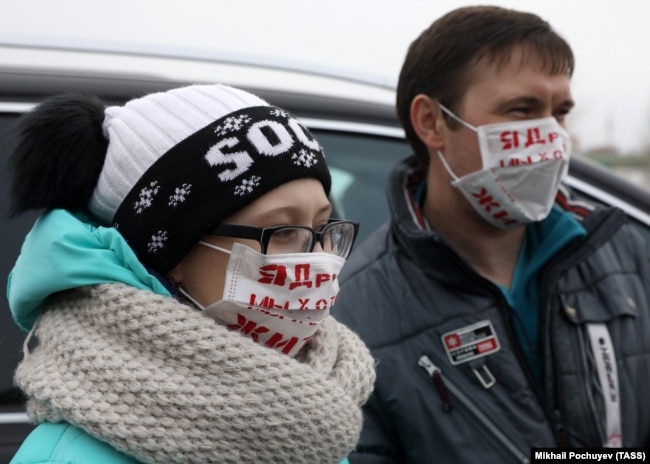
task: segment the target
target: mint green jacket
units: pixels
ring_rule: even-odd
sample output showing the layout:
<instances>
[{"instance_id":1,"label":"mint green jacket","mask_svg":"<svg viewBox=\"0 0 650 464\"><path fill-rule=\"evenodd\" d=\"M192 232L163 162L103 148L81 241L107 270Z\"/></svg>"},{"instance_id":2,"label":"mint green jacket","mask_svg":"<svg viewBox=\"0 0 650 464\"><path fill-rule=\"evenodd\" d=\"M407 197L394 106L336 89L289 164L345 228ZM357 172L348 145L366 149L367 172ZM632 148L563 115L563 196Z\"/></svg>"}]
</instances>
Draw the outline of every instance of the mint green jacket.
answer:
<instances>
[{"instance_id":1,"label":"mint green jacket","mask_svg":"<svg viewBox=\"0 0 650 464\"><path fill-rule=\"evenodd\" d=\"M137 461L119 452L106 443L99 440L89 435L80 429L65 423L54 424L45 422L32 431L9 464L137 464Z\"/></svg>"},{"instance_id":2,"label":"mint green jacket","mask_svg":"<svg viewBox=\"0 0 650 464\"><path fill-rule=\"evenodd\" d=\"M9 464L138 464L139 462L121 453L105 443L92 437L80 429L65 423L57 424L46 423L38 426L28 437L12 460ZM349 464L348 460L344 459L340 464Z\"/></svg>"}]
</instances>

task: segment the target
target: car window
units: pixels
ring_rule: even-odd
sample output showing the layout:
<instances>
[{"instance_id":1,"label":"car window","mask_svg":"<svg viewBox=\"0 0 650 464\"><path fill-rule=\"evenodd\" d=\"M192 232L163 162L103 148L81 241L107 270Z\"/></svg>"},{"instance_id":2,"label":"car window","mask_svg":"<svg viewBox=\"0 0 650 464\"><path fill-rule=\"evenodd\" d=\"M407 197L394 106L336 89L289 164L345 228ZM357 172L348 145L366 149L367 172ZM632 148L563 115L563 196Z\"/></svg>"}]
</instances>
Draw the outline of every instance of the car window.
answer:
<instances>
[{"instance_id":1,"label":"car window","mask_svg":"<svg viewBox=\"0 0 650 464\"><path fill-rule=\"evenodd\" d=\"M638 213L628 210L635 206L628 204L619 204L615 205L627 212L627 220L645 240L650 250L650 223L646 222L650 219L642 210ZM584 201L591 203L607 206L612 206L611 204L601 198L589 194L574 187L571 190L571 196L573 200Z\"/></svg>"},{"instance_id":2,"label":"car window","mask_svg":"<svg viewBox=\"0 0 650 464\"><path fill-rule=\"evenodd\" d=\"M7 214L8 200L8 188L6 176L6 160L14 145L9 136L9 132L17 118L17 114L0 114L0 230L2 231L0 239L0 289L2 296L0 300L0 326L2 330L0 337L0 405L5 410L20 406L21 398L13 385L13 372L18 362L22 357L22 343L26 335L18 329L12 321L6 298L6 284L8 275L19 253L19 248L24 236L33 224L36 214L27 214L17 218L8 218Z\"/></svg>"},{"instance_id":3,"label":"car window","mask_svg":"<svg viewBox=\"0 0 650 464\"><path fill-rule=\"evenodd\" d=\"M397 161L411 152L405 141L389 137L325 131L310 130L323 146L328 165L332 174L331 198L335 208L335 212L343 218L361 222L357 244L359 244L389 217L386 192L388 174Z\"/></svg>"}]
</instances>

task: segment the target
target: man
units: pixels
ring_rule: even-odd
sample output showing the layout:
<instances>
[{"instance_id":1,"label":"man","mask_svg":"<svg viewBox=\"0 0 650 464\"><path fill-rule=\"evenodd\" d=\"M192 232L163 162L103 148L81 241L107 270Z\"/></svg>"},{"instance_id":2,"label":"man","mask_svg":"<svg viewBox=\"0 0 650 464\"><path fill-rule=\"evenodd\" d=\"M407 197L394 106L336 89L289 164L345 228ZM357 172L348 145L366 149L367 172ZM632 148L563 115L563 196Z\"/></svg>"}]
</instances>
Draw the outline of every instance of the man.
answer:
<instances>
[{"instance_id":1,"label":"man","mask_svg":"<svg viewBox=\"0 0 650 464\"><path fill-rule=\"evenodd\" d=\"M529 462L532 447L633 447L650 445L650 312L647 244L634 233L621 211L572 201L560 184L567 170L571 144L564 122L573 105L570 82L575 63L570 46L537 15L494 7L481 6L457 9L436 20L410 47L401 72L397 92L397 111L415 155L404 160L391 174L389 192L392 219L356 251L341 275L342 289L333 313L362 336L377 360L377 379L373 395L365 408L364 429L350 463L490 463Z\"/></svg>"}]
</instances>

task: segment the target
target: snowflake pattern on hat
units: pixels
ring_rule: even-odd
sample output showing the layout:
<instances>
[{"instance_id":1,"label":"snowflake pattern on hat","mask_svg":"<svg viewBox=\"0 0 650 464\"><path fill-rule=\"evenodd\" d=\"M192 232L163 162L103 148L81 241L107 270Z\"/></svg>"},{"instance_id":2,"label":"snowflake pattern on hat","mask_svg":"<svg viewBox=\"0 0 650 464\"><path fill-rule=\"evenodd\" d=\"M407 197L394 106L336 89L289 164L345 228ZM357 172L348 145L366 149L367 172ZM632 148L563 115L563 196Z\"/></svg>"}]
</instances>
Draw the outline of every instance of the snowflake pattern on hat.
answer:
<instances>
[{"instance_id":1,"label":"snowflake pattern on hat","mask_svg":"<svg viewBox=\"0 0 650 464\"><path fill-rule=\"evenodd\" d=\"M313 166L318 163L317 155L315 153L302 149L296 154L292 154L292 159L296 166L303 166L308 168Z\"/></svg>"},{"instance_id":2,"label":"snowflake pattern on hat","mask_svg":"<svg viewBox=\"0 0 650 464\"><path fill-rule=\"evenodd\" d=\"M148 208L152 205L154 197L158 192L160 188L158 181L153 181L147 186L142 188L139 194L139 198L134 204L134 208L137 214L141 214L144 210Z\"/></svg>"},{"instance_id":3,"label":"snowflake pattern on hat","mask_svg":"<svg viewBox=\"0 0 650 464\"><path fill-rule=\"evenodd\" d=\"M235 111L193 133L163 154L143 175L133 187L112 219L114 225L119 224L121 233L145 265L162 274L169 272L202 236L222 220L278 186L297 179L312 178L319 180L328 194L330 187L331 179L321 147L306 127L284 110L267 106L258 106Z\"/></svg>"},{"instance_id":4,"label":"snowflake pattern on hat","mask_svg":"<svg viewBox=\"0 0 650 464\"><path fill-rule=\"evenodd\" d=\"M175 207L182 203L184 203L191 192L191 184L184 183L181 187L176 187L173 195L170 196L169 201L169 206Z\"/></svg>"},{"instance_id":5,"label":"snowflake pattern on hat","mask_svg":"<svg viewBox=\"0 0 650 464\"><path fill-rule=\"evenodd\" d=\"M254 191L257 186L259 186L261 179L261 177L253 175L247 179L242 180L241 184L235 187L234 193L238 196L243 196L250 193Z\"/></svg>"},{"instance_id":6,"label":"snowflake pattern on hat","mask_svg":"<svg viewBox=\"0 0 650 464\"><path fill-rule=\"evenodd\" d=\"M148 248L149 253L156 253L165 247L165 242L167 241L168 237L167 231L160 230L150 238L151 239L147 245L147 250Z\"/></svg>"},{"instance_id":7,"label":"snowflake pattern on hat","mask_svg":"<svg viewBox=\"0 0 650 464\"><path fill-rule=\"evenodd\" d=\"M216 127L214 132L220 135L225 135L229 133L239 131L243 127L251 122L251 119L248 115L242 114L241 115L229 117L225 119L223 123Z\"/></svg>"},{"instance_id":8,"label":"snowflake pattern on hat","mask_svg":"<svg viewBox=\"0 0 650 464\"><path fill-rule=\"evenodd\" d=\"M269 113L272 115L276 117L285 118L289 119L289 116L287 112L279 108L275 108Z\"/></svg>"}]
</instances>

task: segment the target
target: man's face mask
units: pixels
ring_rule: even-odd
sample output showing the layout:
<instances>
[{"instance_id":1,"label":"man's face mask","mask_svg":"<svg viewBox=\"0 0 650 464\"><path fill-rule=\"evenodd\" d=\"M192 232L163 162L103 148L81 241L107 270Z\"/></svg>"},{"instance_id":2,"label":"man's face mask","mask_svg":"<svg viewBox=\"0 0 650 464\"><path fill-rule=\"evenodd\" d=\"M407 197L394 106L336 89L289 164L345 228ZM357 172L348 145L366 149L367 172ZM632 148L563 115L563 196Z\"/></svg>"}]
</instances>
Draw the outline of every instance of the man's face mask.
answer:
<instances>
[{"instance_id":1,"label":"man's face mask","mask_svg":"<svg viewBox=\"0 0 650 464\"><path fill-rule=\"evenodd\" d=\"M184 294L208 316L264 345L291 356L295 355L313 335L330 312L339 292L338 275L346 259L329 253L307 253L263 254L236 242L231 251L201 240L202 245L230 254L226 272L226 280L222 299L204 308L181 289Z\"/></svg>"},{"instance_id":2,"label":"man's face mask","mask_svg":"<svg viewBox=\"0 0 650 464\"><path fill-rule=\"evenodd\" d=\"M510 229L528 223L540 221L546 218L552 207L561 182L568 170L571 142L568 134L553 117L531 120L491 124L475 127L464 121L440 104L440 109L459 122L478 134L479 145L482 161L482 169L459 178L451 170L442 153L438 150L438 155L449 174L455 180L450 184L459 189L474 208L486 221L499 228Z\"/></svg>"}]
</instances>

